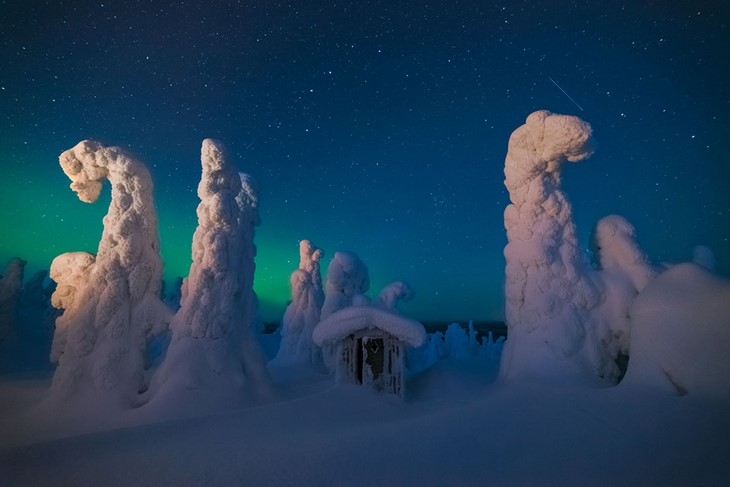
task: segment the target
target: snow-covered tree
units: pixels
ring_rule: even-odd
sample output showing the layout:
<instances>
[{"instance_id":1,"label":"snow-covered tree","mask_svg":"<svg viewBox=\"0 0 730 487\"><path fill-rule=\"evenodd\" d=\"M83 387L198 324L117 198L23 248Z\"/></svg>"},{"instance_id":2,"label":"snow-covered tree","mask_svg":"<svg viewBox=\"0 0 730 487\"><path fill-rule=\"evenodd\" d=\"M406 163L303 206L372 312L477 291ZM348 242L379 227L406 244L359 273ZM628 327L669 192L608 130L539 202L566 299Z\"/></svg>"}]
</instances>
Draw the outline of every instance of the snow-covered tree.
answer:
<instances>
[{"instance_id":1,"label":"snow-covered tree","mask_svg":"<svg viewBox=\"0 0 730 487\"><path fill-rule=\"evenodd\" d=\"M165 359L155 375L150 393L152 399L168 403L188 400L193 396L219 406L231 406L258 399L257 393L268 393L270 381L262 352L255 337L254 324L256 298L253 289L255 247L253 243L255 226L259 223L256 194L247 177L242 178L228 161L219 142L207 138L203 141L201 153L202 174L198 189L200 201L197 211L198 225L193 237L191 269L182 289L181 306L171 322L172 338Z\"/></svg>"},{"instance_id":2,"label":"snow-covered tree","mask_svg":"<svg viewBox=\"0 0 730 487\"><path fill-rule=\"evenodd\" d=\"M356 301L362 303L363 297L368 290L370 285L368 269L355 253L343 251L338 251L334 255L328 269L325 287L325 298L321 313L321 319L324 319L334 312L352 305Z\"/></svg>"},{"instance_id":3,"label":"snow-covered tree","mask_svg":"<svg viewBox=\"0 0 730 487\"><path fill-rule=\"evenodd\" d=\"M164 329L169 319L169 312L160 300L162 264L158 233L157 216L153 200L152 179L145 165L117 147L107 147L95 141L85 140L60 155L60 164L64 172L72 181L71 186L81 201L91 203L97 200L105 179L111 183L111 199L96 257L85 253L63 254L54 260L50 275L59 285L52 298L54 306L65 309L64 314L58 318L52 356L59 363L53 378L50 398L59 404L67 404L69 399L82 400L85 395L94 396L96 401L105 400L109 407L128 408L136 405L138 393L146 388L144 373L146 346L151 335Z\"/></svg>"},{"instance_id":4,"label":"snow-covered tree","mask_svg":"<svg viewBox=\"0 0 730 487\"><path fill-rule=\"evenodd\" d=\"M599 271L591 275L601 291L602 299L596 309L592 311L591 332L591 340L594 348L592 361L596 364L600 376L612 380L618 378L620 373L615 360L620 355L629 355L630 335L629 309L636 297L658 273L648 257L640 248L636 240L636 233L632 224L619 215L610 215L599 220L593 232L591 246Z\"/></svg>"},{"instance_id":5,"label":"snow-covered tree","mask_svg":"<svg viewBox=\"0 0 730 487\"><path fill-rule=\"evenodd\" d=\"M589 268L578 245L571 207L561 187L561 169L564 163L582 161L592 154L591 143L592 131L590 125L576 117L552 114L546 111L538 111L531 114L523 125L513 132L510 138L505 164L505 185L509 191L511 203L505 210L504 217L508 243L504 250L506 261L506 317L509 333L503 352L500 370L501 377L507 380L520 377L585 378L595 378L595 369L586 350L586 327L590 320L590 310L598 305L601 297L598 289L588 277Z\"/></svg>"},{"instance_id":6,"label":"snow-covered tree","mask_svg":"<svg viewBox=\"0 0 730 487\"><path fill-rule=\"evenodd\" d=\"M378 298L374 304L377 306L396 311L399 301L412 301L415 297L415 293L408 283L401 281L396 281L384 287L381 291Z\"/></svg>"},{"instance_id":7,"label":"snow-covered tree","mask_svg":"<svg viewBox=\"0 0 730 487\"><path fill-rule=\"evenodd\" d=\"M287 307L282 320L281 343L277 356L277 360L302 360L317 364L321 361L321 350L312 340L312 332L320 319L320 315L324 300L320 267L320 261L323 256L322 250L317 248L308 240L302 240L299 245L300 257L299 268L292 273L290 280L292 301Z\"/></svg>"}]
</instances>

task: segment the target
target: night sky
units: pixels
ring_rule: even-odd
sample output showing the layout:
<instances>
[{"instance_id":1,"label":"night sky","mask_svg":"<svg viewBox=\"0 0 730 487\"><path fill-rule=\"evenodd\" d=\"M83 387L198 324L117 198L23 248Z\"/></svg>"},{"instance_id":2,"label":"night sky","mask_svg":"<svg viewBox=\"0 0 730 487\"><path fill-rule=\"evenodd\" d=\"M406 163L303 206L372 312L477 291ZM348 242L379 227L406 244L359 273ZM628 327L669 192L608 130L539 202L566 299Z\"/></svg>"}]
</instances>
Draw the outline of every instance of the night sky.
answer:
<instances>
[{"instance_id":1,"label":"night sky","mask_svg":"<svg viewBox=\"0 0 730 487\"><path fill-rule=\"evenodd\" d=\"M238 170L252 175L259 184L262 225L255 234L258 252L255 282L265 320L278 321L289 296L289 275L298 265L298 240L306 238L325 250L323 272L335 250L354 250L370 268L372 297L391 280L404 279L416 289L416 300L401 307L406 314L421 320L498 320L503 318L503 208L510 202L503 184L503 167L509 135L537 108L579 116L593 125L598 148L591 160L564 168L564 183L584 247L596 220L612 212L624 215L635 225L641 246L656 262L690 260L696 243L714 249L720 274L730 275L730 201L728 159L730 152L730 9L727 2L616 1L378 1L309 2L17 1L0 2L0 266L15 254L30 261L26 274L48 266L56 254L81 250L96 252L110 191L92 206L78 201L58 163L59 154L87 137L127 148L149 165L154 177L166 279L187 274L196 215L201 140L210 137L224 141Z\"/></svg>"}]
</instances>

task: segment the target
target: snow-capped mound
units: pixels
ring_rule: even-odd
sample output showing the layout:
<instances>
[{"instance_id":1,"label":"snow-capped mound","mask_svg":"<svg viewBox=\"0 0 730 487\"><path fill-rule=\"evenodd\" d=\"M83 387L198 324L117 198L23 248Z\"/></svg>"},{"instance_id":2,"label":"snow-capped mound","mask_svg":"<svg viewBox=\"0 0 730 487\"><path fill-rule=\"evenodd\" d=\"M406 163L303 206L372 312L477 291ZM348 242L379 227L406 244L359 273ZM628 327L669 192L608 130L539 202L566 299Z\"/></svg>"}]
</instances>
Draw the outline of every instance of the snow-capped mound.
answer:
<instances>
[{"instance_id":1,"label":"snow-capped mound","mask_svg":"<svg viewBox=\"0 0 730 487\"><path fill-rule=\"evenodd\" d=\"M359 330L370 328L377 328L394 336L411 346L418 347L424 343L426 338L426 332L422 324L418 322L384 309L371 306L352 306L334 312L315 327L313 334L313 341L320 346L328 344L333 344Z\"/></svg>"},{"instance_id":2,"label":"snow-capped mound","mask_svg":"<svg viewBox=\"0 0 730 487\"><path fill-rule=\"evenodd\" d=\"M714 275L697 264L683 263L672 267L654 279L636 299L631 309L631 323L632 331L629 366L622 385L628 384L656 386L675 391L679 395L692 394L730 397L730 290L730 281Z\"/></svg>"}]
</instances>

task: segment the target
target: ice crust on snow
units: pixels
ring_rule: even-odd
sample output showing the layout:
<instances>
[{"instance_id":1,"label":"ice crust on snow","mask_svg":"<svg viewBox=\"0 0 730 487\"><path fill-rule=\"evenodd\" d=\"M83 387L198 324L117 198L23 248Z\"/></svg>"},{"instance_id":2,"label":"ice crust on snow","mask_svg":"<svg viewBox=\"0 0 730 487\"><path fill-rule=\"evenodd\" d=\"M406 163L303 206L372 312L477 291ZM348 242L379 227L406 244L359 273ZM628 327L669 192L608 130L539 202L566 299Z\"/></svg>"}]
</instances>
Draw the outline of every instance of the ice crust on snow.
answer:
<instances>
[{"instance_id":1,"label":"ice crust on snow","mask_svg":"<svg viewBox=\"0 0 730 487\"><path fill-rule=\"evenodd\" d=\"M330 345L334 344L357 331L370 328L384 331L396 337L412 347L420 347L426 340L426 333L422 324L388 310L367 305L362 306L351 306L337 311L321 321L314 329L313 340L318 346Z\"/></svg>"},{"instance_id":2,"label":"ice crust on snow","mask_svg":"<svg viewBox=\"0 0 730 487\"><path fill-rule=\"evenodd\" d=\"M151 336L162 331L169 321L170 313L160 300L162 266L151 176L145 166L118 147L107 147L95 141L85 140L61 154L59 160L62 169L72 182L71 187L82 201L92 203L98 198L104 179L111 183L111 201L96 256L83 253L62 254L53 261L51 276L59 285L53 297L54 306L64 308L64 314L58 318L52 356L58 363L51 387L51 402L65 404L65 400L89 394L98 398L103 395L114 407L128 408L135 405L138 392L147 388L144 374L146 345Z\"/></svg>"}]
</instances>

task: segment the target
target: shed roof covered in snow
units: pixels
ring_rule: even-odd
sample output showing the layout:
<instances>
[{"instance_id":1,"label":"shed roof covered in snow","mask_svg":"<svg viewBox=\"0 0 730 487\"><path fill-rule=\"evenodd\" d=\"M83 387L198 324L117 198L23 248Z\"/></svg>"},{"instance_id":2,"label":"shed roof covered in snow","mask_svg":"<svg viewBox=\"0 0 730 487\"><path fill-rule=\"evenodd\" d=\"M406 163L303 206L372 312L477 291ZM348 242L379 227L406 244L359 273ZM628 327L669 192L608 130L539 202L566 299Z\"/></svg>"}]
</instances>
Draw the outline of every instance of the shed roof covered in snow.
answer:
<instances>
[{"instance_id":1,"label":"shed roof covered in snow","mask_svg":"<svg viewBox=\"0 0 730 487\"><path fill-rule=\"evenodd\" d=\"M421 346L426 340L426 331L422 324L418 322L384 309L371 306L350 306L333 313L318 324L313 331L312 340L319 346L330 343L334 343L358 331L366 329L379 329L392 335L414 347Z\"/></svg>"}]
</instances>

